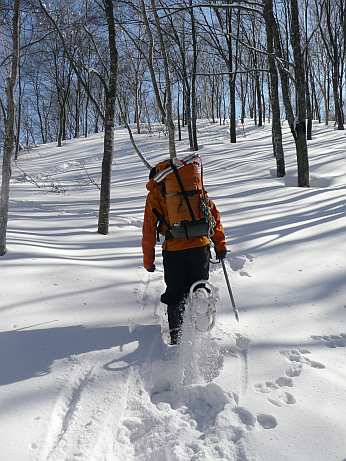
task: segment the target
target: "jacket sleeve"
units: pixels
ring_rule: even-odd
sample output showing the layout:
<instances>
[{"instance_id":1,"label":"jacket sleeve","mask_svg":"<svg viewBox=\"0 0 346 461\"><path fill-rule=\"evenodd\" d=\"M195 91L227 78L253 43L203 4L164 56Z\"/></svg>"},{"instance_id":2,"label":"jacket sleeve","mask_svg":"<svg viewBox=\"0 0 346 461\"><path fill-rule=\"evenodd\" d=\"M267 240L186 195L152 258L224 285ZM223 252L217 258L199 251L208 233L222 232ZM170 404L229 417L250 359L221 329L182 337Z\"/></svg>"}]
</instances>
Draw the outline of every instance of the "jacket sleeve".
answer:
<instances>
[{"instance_id":1,"label":"jacket sleeve","mask_svg":"<svg viewBox=\"0 0 346 461\"><path fill-rule=\"evenodd\" d=\"M149 192L146 201L143 226L142 229L142 242L143 260L143 264L146 269L153 265L155 260L156 229L157 223L157 219L153 212L153 199L152 192Z\"/></svg>"},{"instance_id":2,"label":"jacket sleeve","mask_svg":"<svg viewBox=\"0 0 346 461\"><path fill-rule=\"evenodd\" d=\"M215 228L213 236L211 238L213 242L215 247L215 251L219 252L220 251L226 251L227 249L224 231L224 229L221 223L221 218L220 214L215 205L213 201L209 199L210 202L211 212L215 220Z\"/></svg>"}]
</instances>

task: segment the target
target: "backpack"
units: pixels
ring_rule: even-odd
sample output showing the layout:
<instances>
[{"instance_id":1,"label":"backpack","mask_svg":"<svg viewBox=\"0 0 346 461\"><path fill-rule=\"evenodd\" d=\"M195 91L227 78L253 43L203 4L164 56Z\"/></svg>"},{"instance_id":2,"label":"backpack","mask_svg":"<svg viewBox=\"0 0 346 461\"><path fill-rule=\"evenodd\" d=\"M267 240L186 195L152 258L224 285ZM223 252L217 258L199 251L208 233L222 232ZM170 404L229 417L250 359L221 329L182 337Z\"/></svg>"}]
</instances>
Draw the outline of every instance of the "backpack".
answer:
<instances>
[{"instance_id":1,"label":"backpack","mask_svg":"<svg viewBox=\"0 0 346 461\"><path fill-rule=\"evenodd\" d=\"M165 199L169 223L166 222L157 210L153 210L158 220L159 227L164 224L167 230L165 234L167 238L189 238L206 236L210 237L214 234L215 221L210 210L209 201L203 183L203 171L201 157L197 154L193 154L183 159L172 159L161 162L155 166L157 174L152 178L160 187L161 192Z\"/></svg>"}]
</instances>

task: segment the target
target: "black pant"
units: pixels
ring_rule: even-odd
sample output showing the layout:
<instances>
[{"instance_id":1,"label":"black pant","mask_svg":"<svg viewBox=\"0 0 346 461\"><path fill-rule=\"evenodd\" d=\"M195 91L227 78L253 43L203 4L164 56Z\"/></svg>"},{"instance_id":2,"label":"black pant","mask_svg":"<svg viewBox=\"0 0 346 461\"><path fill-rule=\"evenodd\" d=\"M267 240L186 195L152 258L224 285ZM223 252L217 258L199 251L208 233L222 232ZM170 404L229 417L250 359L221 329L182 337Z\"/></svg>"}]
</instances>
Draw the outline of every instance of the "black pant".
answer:
<instances>
[{"instance_id":1,"label":"black pant","mask_svg":"<svg viewBox=\"0 0 346 461\"><path fill-rule=\"evenodd\" d=\"M168 319L172 343L176 343L180 332L183 320L183 316L185 307L185 300L193 283L199 280L208 280L209 276L209 268L210 250L209 246L205 246L186 250L174 251L163 251L164 278L166 285L166 291L161 297L161 301L167 305Z\"/></svg>"}]
</instances>

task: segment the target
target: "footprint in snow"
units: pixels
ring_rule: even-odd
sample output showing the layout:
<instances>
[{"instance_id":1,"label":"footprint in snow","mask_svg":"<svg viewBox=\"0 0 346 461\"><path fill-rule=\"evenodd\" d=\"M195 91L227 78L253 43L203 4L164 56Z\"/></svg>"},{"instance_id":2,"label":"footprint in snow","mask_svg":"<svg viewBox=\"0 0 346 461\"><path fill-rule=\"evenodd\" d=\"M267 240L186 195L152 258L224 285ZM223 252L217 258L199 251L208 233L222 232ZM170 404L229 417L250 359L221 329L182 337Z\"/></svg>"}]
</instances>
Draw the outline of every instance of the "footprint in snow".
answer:
<instances>
[{"instance_id":1,"label":"footprint in snow","mask_svg":"<svg viewBox=\"0 0 346 461\"><path fill-rule=\"evenodd\" d=\"M312 339L317 340L321 342L327 347L331 348L342 347L346 347L346 334L344 333L339 334L341 335L332 335L328 336L326 335L318 336L320 335L315 335L311 336Z\"/></svg>"},{"instance_id":2,"label":"footprint in snow","mask_svg":"<svg viewBox=\"0 0 346 461\"><path fill-rule=\"evenodd\" d=\"M256 418L250 411L243 407L237 407L233 410L239 417L239 418L244 425L248 428L252 428L255 426L256 422Z\"/></svg>"},{"instance_id":3,"label":"footprint in snow","mask_svg":"<svg viewBox=\"0 0 346 461\"><path fill-rule=\"evenodd\" d=\"M293 387L293 381L291 377L280 377L276 380L276 384L280 387Z\"/></svg>"},{"instance_id":4,"label":"footprint in snow","mask_svg":"<svg viewBox=\"0 0 346 461\"><path fill-rule=\"evenodd\" d=\"M235 271L239 271L240 276L244 276L251 277L251 276L247 271L243 270L245 266L248 262L253 262L254 258L250 255L233 255L235 256L231 256L229 263L232 270Z\"/></svg>"},{"instance_id":5,"label":"footprint in snow","mask_svg":"<svg viewBox=\"0 0 346 461\"><path fill-rule=\"evenodd\" d=\"M292 377L291 378L300 376L302 369L302 364L298 363L292 363L286 370L285 372L288 377Z\"/></svg>"},{"instance_id":6,"label":"footprint in snow","mask_svg":"<svg viewBox=\"0 0 346 461\"><path fill-rule=\"evenodd\" d=\"M231 258L231 262L230 264L233 270L242 270L246 263L250 262L250 263L254 261L254 257L253 257L250 255L236 255L232 257Z\"/></svg>"},{"instance_id":7,"label":"footprint in snow","mask_svg":"<svg viewBox=\"0 0 346 461\"><path fill-rule=\"evenodd\" d=\"M273 391L274 390L278 389L278 387L275 383L268 381L264 383L258 383L254 385L256 391L263 393L269 393Z\"/></svg>"},{"instance_id":8,"label":"footprint in snow","mask_svg":"<svg viewBox=\"0 0 346 461\"><path fill-rule=\"evenodd\" d=\"M292 394L288 392L285 392L279 395L279 399L286 404L294 404L296 403L296 399L295 398Z\"/></svg>"},{"instance_id":9,"label":"footprint in snow","mask_svg":"<svg viewBox=\"0 0 346 461\"><path fill-rule=\"evenodd\" d=\"M286 377L280 377L274 382L268 381L264 383L258 383L254 386L257 391L263 393L269 393L281 387L293 387L293 382L292 378Z\"/></svg>"},{"instance_id":10,"label":"footprint in snow","mask_svg":"<svg viewBox=\"0 0 346 461\"><path fill-rule=\"evenodd\" d=\"M283 392L276 397L278 398L268 398L268 401L273 405L279 407L281 407L285 405L291 405L296 403L296 399L295 399L294 395L288 392Z\"/></svg>"},{"instance_id":11,"label":"footprint in snow","mask_svg":"<svg viewBox=\"0 0 346 461\"><path fill-rule=\"evenodd\" d=\"M305 356L311 352L305 349L300 349L298 350L284 350L280 352L280 353L286 357L289 361L294 362L305 364L313 368L320 369L326 368L324 364L320 362L312 360L311 360Z\"/></svg>"},{"instance_id":12,"label":"footprint in snow","mask_svg":"<svg viewBox=\"0 0 346 461\"><path fill-rule=\"evenodd\" d=\"M299 376L301 372L302 364L293 362L285 372L286 376L282 376L278 377L275 381L267 381L263 383L258 383L254 385L255 391L265 394L273 394L273 396L266 399L274 406L281 407L287 405L295 404L296 402L294 395L286 391L282 392L282 388L288 387L291 388L294 386L293 377ZM310 353L306 350L301 350L299 351L294 351L296 353L291 356L296 356L303 353ZM291 351L283 351L289 353L293 351Z\"/></svg>"},{"instance_id":13,"label":"footprint in snow","mask_svg":"<svg viewBox=\"0 0 346 461\"><path fill-rule=\"evenodd\" d=\"M249 431L255 427L257 421L260 426L264 429L272 429L276 427L278 423L275 417L271 415L267 414L259 414L255 417L250 411L243 407L238 407L233 410L238 415L240 420L246 427Z\"/></svg>"},{"instance_id":14,"label":"footprint in snow","mask_svg":"<svg viewBox=\"0 0 346 461\"><path fill-rule=\"evenodd\" d=\"M272 429L276 427L278 423L277 422L276 418L274 416L265 414L261 414L257 415L257 420L261 427L265 429Z\"/></svg>"}]
</instances>

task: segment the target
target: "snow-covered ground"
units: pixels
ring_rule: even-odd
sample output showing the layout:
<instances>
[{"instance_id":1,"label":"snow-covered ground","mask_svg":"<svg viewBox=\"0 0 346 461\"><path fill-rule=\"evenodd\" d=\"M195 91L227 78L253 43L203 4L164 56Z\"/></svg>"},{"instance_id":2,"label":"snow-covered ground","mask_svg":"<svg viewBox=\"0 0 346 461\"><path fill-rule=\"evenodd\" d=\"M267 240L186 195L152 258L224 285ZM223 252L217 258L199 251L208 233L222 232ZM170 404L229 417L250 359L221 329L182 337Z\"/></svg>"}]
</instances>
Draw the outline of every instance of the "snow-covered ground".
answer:
<instances>
[{"instance_id":1,"label":"snow-covered ground","mask_svg":"<svg viewBox=\"0 0 346 461\"><path fill-rule=\"evenodd\" d=\"M342 461L346 459L345 415L346 411L345 183L346 134L321 125L314 125L314 139L310 141L311 189L297 188L293 142L286 126L284 140L288 174L283 180L272 175L271 127L257 128L248 123L235 146L228 142L226 128L204 122L198 126L207 190L220 208L231 252L226 262L240 314L240 323L235 322L221 266L212 266L211 281L220 291L216 326L208 337L197 338L193 352L185 342L178 351L164 343L167 332L164 308L158 299L164 288L160 251L157 247L157 271L151 275L142 268L140 242L147 171L133 152L125 130L117 129L112 195L111 228L107 237L96 234L98 190L93 181L98 182L102 155L102 137L67 142L61 149L49 144L22 155L13 173L7 255L1 259L0 316L0 457L2 461L52 460L135 461ZM135 138L151 164L167 156L165 137L142 135ZM182 371L189 372L189 365L198 371L183 384ZM186 146L186 141L178 145L181 153Z\"/></svg>"}]
</instances>

